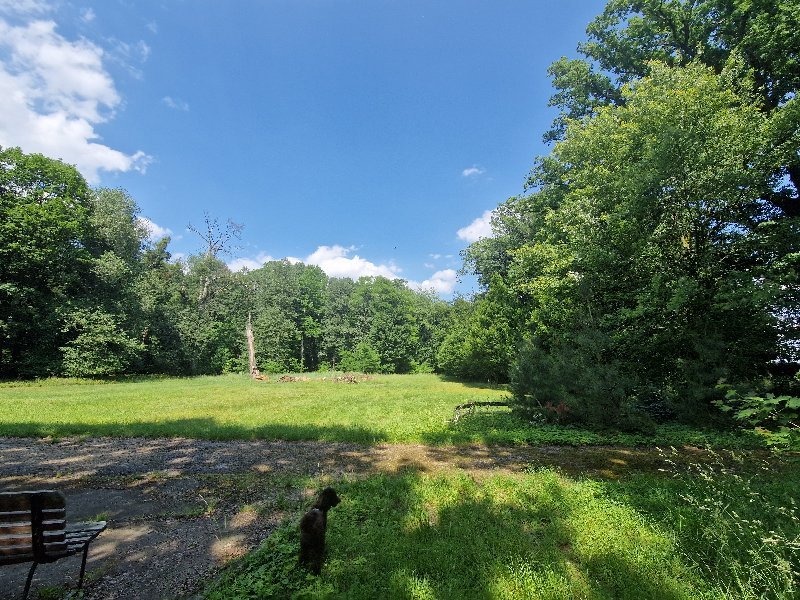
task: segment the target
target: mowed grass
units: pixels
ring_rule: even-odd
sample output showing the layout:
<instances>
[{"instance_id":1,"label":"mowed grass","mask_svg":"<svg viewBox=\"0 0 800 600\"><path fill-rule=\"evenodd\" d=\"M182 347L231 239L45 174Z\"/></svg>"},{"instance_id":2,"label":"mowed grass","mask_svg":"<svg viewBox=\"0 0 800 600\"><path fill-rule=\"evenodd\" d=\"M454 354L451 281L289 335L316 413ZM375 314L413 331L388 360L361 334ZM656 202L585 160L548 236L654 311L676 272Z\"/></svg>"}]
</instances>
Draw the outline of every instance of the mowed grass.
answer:
<instances>
[{"instance_id":1,"label":"mowed grass","mask_svg":"<svg viewBox=\"0 0 800 600\"><path fill-rule=\"evenodd\" d=\"M476 443L502 444L641 445L707 445L732 448L758 447L760 440L740 434L703 431L677 426L662 426L652 435L594 431L528 423L512 415L507 409L481 410L452 423L455 406L474 401L502 401L509 397L504 387L452 381L433 375L381 375L353 384L331 381L331 375L313 374L309 380L285 383L255 381L245 376L232 375L213 377L177 378L144 377L117 381L54 379L0 384L0 436L62 437L72 435L103 436L182 437L209 439L267 439L335 441L365 443L390 442L424 443L437 445Z\"/></svg>"},{"instance_id":2,"label":"mowed grass","mask_svg":"<svg viewBox=\"0 0 800 600\"><path fill-rule=\"evenodd\" d=\"M255 381L245 376L230 375L215 377L177 378L143 378L127 381L96 382L81 380L44 380L37 382L0 384L0 435L41 436L88 435L133 436L171 436L218 439L308 439L370 443L381 441L421 441L428 435L444 432L457 404L477 400L501 400L506 394L501 388L446 381L432 375L378 376L353 384L323 380L321 375L306 381L284 383Z\"/></svg>"},{"instance_id":3,"label":"mowed grass","mask_svg":"<svg viewBox=\"0 0 800 600\"><path fill-rule=\"evenodd\" d=\"M319 579L298 568L298 516L274 533L259 549L229 567L205 592L211 600L250 598L348 598L369 600L399 598L450 600L494 598L676 600L731 598L794 598L798 588L798 522L792 498L800 482L796 467L783 474L765 474L757 484L724 473L684 474L674 478L642 473L623 481L576 480L549 469L476 478L461 470L433 473L411 471L333 483L343 502L329 513L326 563ZM712 496L718 493L735 493L717 507Z\"/></svg>"}]
</instances>

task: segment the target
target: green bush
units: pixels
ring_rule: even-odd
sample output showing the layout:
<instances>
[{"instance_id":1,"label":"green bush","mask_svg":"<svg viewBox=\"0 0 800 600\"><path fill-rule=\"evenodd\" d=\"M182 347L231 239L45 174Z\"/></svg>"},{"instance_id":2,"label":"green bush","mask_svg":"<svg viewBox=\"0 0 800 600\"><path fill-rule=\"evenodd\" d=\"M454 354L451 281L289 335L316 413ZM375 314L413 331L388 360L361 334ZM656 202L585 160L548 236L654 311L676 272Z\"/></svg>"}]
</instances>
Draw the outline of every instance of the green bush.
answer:
<instances>
[{"instance_id":1,"label":"green bush","mask_svg":"<svg viewBox=\"0 0 800 600\"><path fill-rule=\"evenodd\" d=\"M78 310L69 315L67 324L64 328L65 333L77 333L76 337L61 348L63 355L63 370L66 375L72 377L86 377L109 376L129 372L139 359L144 349L144 345L129 336L120 326L114 317L100 310Z\"/></svg>"},{"instance_id":2,"label":"green bush","mask_svg":"<svg viewBox=\"0 0 800 600\"><path fill-rule=\"evenodd\" d=\"M353 351L343 351L340 368L345 371L350 371L366 373L379 373L388 371L385 366L381 364L380 356L376 350L366 342L360 342Z\"/></svg>"},{"instance_id":3,"label":"green bush","mask_svg":"<svg viewBox=\"0 0 800 600\"><path fill-rule=\"evenodd\" d=\"M528 416L539 416L550 422L571 423L641 429L648 423L647 417L633 408L631 400L635 382L623 370L617 361L607 356L606 341L600 332L589 331L573 336L569 341L546 346L537 338L524 344L511 370L512 405L519 412Z\"/></svg>"},{"instance_id":4,"label":"green bush","mask_svg":"<svg viewBox=\"0 0 800 600\"><path fill-rule=\"evenodd\" d=\"M782 395L756 390L744 391L733 386L721 383L718 388L726 392L725 399L713 402L722 412L729 413L746 428L750 428L763 437L768 445L779 450L800 450L800 397Z\"/></svg>"}]
</instances>

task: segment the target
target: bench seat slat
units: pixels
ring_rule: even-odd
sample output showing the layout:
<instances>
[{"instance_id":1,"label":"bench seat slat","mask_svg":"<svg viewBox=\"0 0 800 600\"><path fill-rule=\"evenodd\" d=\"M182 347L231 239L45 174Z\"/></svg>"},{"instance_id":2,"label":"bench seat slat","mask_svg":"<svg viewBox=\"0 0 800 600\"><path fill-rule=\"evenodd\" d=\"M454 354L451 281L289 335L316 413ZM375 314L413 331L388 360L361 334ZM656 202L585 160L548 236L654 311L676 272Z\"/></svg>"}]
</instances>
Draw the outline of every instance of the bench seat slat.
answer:
<instances>
[{"instance_id":1,"label":"bench seat slat","mask_svg":"<svg viewBox=\"0 0 800 600\"><path fill-rule=\"evenodd\" d=\"M85 523L70 525L67 528L65 532L68 539L75 537L83 537L85 536L94 537L106 529L106 522L98 522L96 523Z\"/></svg>"}]
</instances>

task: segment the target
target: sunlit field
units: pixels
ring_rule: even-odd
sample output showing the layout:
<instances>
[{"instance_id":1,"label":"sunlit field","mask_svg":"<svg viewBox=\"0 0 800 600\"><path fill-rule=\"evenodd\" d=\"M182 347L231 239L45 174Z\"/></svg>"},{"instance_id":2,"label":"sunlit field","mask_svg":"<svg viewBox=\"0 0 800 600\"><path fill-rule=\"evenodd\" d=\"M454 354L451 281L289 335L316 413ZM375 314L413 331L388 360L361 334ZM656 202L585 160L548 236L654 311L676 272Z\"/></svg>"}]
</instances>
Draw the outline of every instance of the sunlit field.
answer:
<instances>
[{"instance_id":1,"label":"sunlit field","mask_svg":"<svg viewBox=\"0 0 800 600\"><path fill-rule=\"evenodd\" d=\"M505 400L509 395L503 387L447 380L435 375L377 375L355 383L333 382L334 374L315 374L304 381L281 383L274 377L267 383L236 375L188 378L136 378L113 381L50 379L33 382L0 384L0 436L112 436L179 437L210 439L268 439L336 441L365 443L386 442L415 442L440 445L465 443L522 444L622 445L687 444L723 447L754 447L759 440L736 433L703 431L677 426L662 426L650 435L632 433L593 431L524 422L505 408L479 411L453 423L454 408L462 403Z\"/></svg>"}]
</instances>

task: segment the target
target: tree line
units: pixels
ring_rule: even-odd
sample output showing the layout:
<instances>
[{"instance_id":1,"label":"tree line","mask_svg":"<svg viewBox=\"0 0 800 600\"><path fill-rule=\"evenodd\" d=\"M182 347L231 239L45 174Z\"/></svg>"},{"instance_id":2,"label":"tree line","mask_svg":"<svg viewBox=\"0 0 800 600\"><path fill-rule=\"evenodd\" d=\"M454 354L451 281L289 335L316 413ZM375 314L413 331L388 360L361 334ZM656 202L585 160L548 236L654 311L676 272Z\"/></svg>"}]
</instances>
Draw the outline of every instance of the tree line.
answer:
<instances>
[{"instance_id":1,"label":"tree line","mask_svg":"<svg viewBox=\"0 0 800 600\"><path fill-rule=\"evenodd\" d=\"M404 373L436 370L438 346L464 302L445 303L433 294L411 291L403 281L374 277L354 280L328 277L319 267L276 260L252 271L232 272L220 258L220 252L236 228L222 228L208 219L205 230L196 229L206 246L205 251L185 260L172 261L168 237L151 243L134 200L122 189L91 189L74 167L43 156L8 147L0 153L0 377L99 376L139 373L190 375L248 371L245 329L248 319L252 321L258 369L268 372L304 371L331 368L372 372Z\"/></svg>"}]
</instances>

